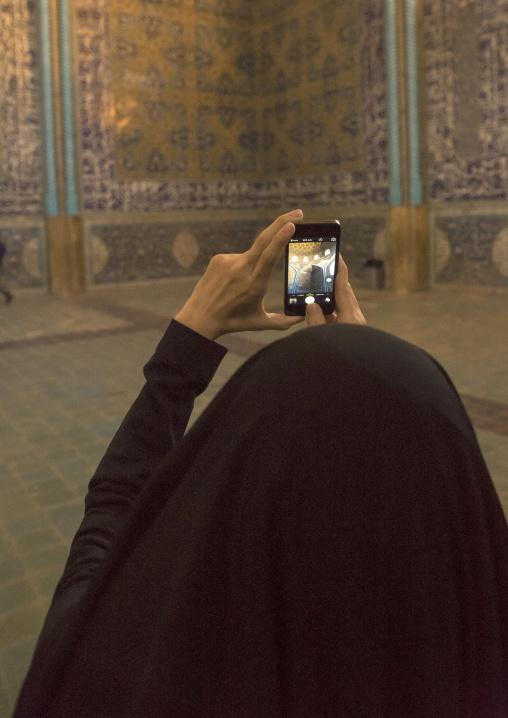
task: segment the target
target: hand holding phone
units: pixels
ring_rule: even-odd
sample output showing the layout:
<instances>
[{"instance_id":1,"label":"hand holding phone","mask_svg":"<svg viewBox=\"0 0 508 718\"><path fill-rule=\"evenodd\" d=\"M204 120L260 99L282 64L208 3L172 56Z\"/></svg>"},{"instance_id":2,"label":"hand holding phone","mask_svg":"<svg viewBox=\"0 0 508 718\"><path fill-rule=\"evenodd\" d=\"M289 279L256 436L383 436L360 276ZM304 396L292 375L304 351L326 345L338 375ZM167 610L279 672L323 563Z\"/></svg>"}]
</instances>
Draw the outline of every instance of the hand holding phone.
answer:
<instances>
[{"instance_id":1,"label":"hand holding phone","mask_svg":"<svg viewBox=\"0 0 508 718\"><path fill-rule=\"evenodd\" d=\"M298 316L286 316L282 314L266 312L264 302L271 274L294 231L294 222L299 222L304 214L300 210L296 210L279 217L260 234L250 249L241 254L223 254L213 257L190 297L175 318L179 322L208 338L214 340L224 334L234 332L270 329L285 330L303 320Z\"/></svg>"},{"instance_id":2,"label":"hand holding phone","mask_svg":"<svg viewBox=\"0 0 508 718\"><path fill-rule=\"evenodd\" d=\"M305 316L307 305L311 303L318 303L325 315L331 314L335 308L334 288L338 265L341 226L338 220L296 224L294 233L285 250L285 275L284 314L291 316Z\"/></svg>"},{"instance_id":3,"label":"hand holding phone","mask_svg":"<svg viewBox=\"0 0 508 718\"><path fill-rule=\"evenodd\" d=\"M339 252L338 259L338 269L335 284L335 299L336 307L333 313L325 316L321 310L318 304L314 303L307 307L306 320L309 327L324 324L340 324L344 323L365 325L366 321L361 310L352 288L348 280L348 269Z\"/></svg>"}]
</instances>

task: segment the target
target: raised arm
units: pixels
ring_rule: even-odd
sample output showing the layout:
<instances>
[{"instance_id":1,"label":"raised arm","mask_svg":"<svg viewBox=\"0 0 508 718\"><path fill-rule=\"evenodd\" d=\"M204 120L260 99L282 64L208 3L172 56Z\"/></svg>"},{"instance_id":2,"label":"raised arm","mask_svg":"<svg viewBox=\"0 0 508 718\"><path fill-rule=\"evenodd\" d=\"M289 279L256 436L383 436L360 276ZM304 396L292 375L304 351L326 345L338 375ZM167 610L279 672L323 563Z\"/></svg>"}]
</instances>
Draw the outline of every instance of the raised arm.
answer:
<instances>
[{"instance_id":1,"label":"raised arm","mask_svg":"<svg viewBox=\"0 0 508 718\"><path fill-rule=\"evenodd\" d=\"M85 515L74 539L64 573L58 585L56 595L66 591L72 584L83 583L83 590L120 530L125 519L153 469L183 436L193 407L195 398L206 389L226 351L223 347L205 338L177 322L173 321L164 335L153 356L144 368L146 383L124 419L91 480L85 502Z\"/></svg>"},{"instance_id":2,"label":"raised arm","mask_svg":"<svg viewBox=\"0 0 508 718\"><path fill-rule=\"evenodd\" d=\"M226 350L213 341L222 334L234 331L270 328L285 329L301 319L267 314L263 304L271 272L294 230L293 222L302 219L302 213L298 211L279 218L259 236L249 251L239 255L224 255L214 258L190 298L170 326L144 370L146 382L111 443L91 480L85 502L85 515L72 544L71 551L41 633L27 677L20 695L15 717L26 718L44 714L44 707L50 699L67 655L84 621L88 607L89 587L127 519L141 491L158 464L183 436L196 396L204 390L213 376Z\"/></svg>"},{"instance_id":3,"label":"raised arm","mask_svg":"<svg viewBox=\"0 0 508 718\"><path fill-rule=\"evenodd\" d=\"M85 516L74 539L64 573L57 587L56 597L66 592L70 586L81 586L77 593L84 590L121 528L148 477L161 460L183 436L192 410L195 397L206 389L226 351L212 340L226 333L251 329L285 329L303 319L265 313L263 301L273 269L294 230L292 221L299 221L304 215L298 210L280 217L259 236L249 250L242 254L220 255L213 258L192 294L166 332L155 353L144 369L146 383L122 423L91 480L85 502Z\"/></svg>"}]
</instances>

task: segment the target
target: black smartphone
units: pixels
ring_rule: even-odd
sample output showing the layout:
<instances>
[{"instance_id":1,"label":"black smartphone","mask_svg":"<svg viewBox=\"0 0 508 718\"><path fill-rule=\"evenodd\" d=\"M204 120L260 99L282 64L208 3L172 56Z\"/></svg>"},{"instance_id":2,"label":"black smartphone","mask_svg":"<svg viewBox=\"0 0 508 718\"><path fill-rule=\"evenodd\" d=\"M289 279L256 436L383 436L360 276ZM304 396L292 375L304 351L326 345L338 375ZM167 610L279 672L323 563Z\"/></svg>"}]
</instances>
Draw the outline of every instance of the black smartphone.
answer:
<instances>
[{"instance_id":1,"label":"black smartphone","mask_svg":"<svg viewBox=\"0 0 508 718\"><path fill-rule=\"evenodd\" d=\"M340 224L337 219L323 222L295 224L295 232L286 247L285 256L285 275L284 314L304 316L307 304L315 302L321 306L324 314L331 314L335 308L334 287L338 264L338 258L340 247Z\"/></svg>"}]
</instances>

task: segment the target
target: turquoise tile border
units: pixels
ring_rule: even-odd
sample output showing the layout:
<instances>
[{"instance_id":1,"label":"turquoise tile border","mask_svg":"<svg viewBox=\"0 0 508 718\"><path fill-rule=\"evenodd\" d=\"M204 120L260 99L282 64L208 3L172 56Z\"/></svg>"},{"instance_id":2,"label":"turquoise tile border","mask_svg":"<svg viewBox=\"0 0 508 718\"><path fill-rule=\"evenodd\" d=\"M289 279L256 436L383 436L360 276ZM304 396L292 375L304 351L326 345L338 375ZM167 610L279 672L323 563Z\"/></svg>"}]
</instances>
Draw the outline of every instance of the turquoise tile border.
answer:
<instances>
[{"instance_id":1,"label":"turquoise tile border","mask_svg":"<svg viewBox=\"0 0 508 718\"><path fill-rule=\"evenodd\" d=\"M418 70L417 9L417 0L405 0L405 38L407 85L409 177L409 205L421 205L423 200L420 153L419 93ZM385 26L389 143L390 179L390 205L399 206L403 204L402 192L400 116L398 71L397 0L385 0Z\"/></svg>"},{"instance_id":2,"label":"turquoise tile border","mask_svg":"<svg viewBox=\"0 0 508 718\"><path fill-rule=\"evenodd\" d=\"M72 63L69 5L68 0L60 0L59 6L60 38L60 60L61 74L63 131L66 196L66 206L67 214L73 216L78 215L78 196L76 182L74 123L74 104L73 100Z\"/></svg>"},{"instance_id":3,"label":"turquoise tile border","mask_svg":"<svg viewBox=\"0 0 508 718\"><path fill-rule=\"evenodd\" d=\"M408 111L409 173L410 195L409 200L411 205L421 205L423 197L421 173L420 148L419 103L418 60L417 19L417 0L406 0L405 6L406 36L406 61L408 92Z\"/></svg>"},{"instance_id":4,"label":"turquoise tile border","mask_svg":"<svg viewBox=\"0 0 508 718\"><path fill-rule=\"evenodd\" d=\"M58 216L58 201L55 137L55 129L53 99L52 58L50 10L49 0L40 0L39 10L40 24L41 59L42 85L42 101L44 128L46 196L46 215L51 216Z\"/></svg>"},{"instance_id":5,"label":"turquoise tile border","mask_svg":"<svg viewBox=\"0 0 508 718\"><path fill-rule=\"evenodd\" d=\"M396 21L397 5L396 0L385 0L385 32L386 54L387 93L388 115L389 163L390 170L389 189L390 205L395 206L402 206L401 160L400 149L400 132L398 67L397 48L397 32Z\"/></svg>"}]
</instances>

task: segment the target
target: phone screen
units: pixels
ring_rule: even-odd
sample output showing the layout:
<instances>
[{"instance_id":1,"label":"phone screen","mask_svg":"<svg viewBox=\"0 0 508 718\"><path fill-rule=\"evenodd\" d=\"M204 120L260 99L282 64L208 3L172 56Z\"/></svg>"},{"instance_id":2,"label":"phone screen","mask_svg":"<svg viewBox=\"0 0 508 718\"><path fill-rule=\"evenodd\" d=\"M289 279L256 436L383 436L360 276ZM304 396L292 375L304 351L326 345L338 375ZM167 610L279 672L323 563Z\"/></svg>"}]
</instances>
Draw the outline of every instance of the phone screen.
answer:
<instances>
[{"instance_id":1,"label":"phone screen","mask_svg":"<svg viewBox=\"0 0 508 718\"><path fill-rule=\"evenodd\" d=\"M340 223L334 222L307 224L297 224L295 233L286 247L285 264L285 286L284 309L287 315L304 315L307 304L315 302L321 306L325 314L331 314L335 307L334 286L337 269L337 261L340 244Z\"/></svg>"}]
</instances>

